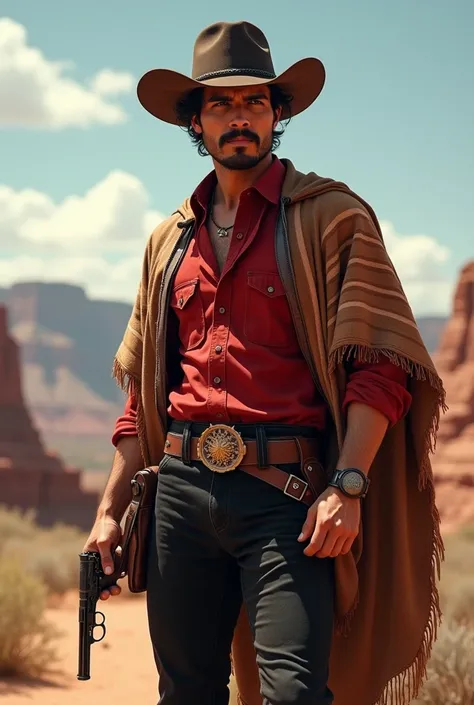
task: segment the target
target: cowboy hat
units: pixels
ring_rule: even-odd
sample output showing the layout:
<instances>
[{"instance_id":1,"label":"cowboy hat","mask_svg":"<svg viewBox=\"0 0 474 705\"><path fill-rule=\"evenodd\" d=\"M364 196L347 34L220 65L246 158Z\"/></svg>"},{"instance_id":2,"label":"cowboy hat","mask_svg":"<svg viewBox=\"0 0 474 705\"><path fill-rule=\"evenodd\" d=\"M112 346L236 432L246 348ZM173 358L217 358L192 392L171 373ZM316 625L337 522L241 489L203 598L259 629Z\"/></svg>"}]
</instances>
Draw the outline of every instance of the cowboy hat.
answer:
<instances>
[{"instance_id":1,"label":"cowboy hat","mask_svg":"<svg viewBox=\"0 0 474 705\"><path fill-rule=\"evenodd\" d=\"M275 72L267 39L259 28L249 22L241 21L231 23L221 22L210 25L199 34L194 45L192 77L167 69L151 69L141 78L137 87L138 98L143 107L155 117L171 124L181 125L175 110L178 102L193 89L214 86L233 88L276 84L293 97L291 104L291 116L297 115L311 105L321 92L325 81L325 68L317 58L304 58L277 76ZM282 119L290 118L289 110L283 110Z\"/></svg>"}]
</instances>

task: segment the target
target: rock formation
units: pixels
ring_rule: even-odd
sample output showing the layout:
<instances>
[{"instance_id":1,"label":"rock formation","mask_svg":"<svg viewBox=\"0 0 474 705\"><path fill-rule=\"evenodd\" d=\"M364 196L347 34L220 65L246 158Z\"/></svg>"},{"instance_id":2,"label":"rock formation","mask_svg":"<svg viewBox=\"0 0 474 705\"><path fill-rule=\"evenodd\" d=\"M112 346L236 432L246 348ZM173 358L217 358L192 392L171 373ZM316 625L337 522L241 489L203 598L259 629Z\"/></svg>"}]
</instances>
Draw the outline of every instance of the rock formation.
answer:
<instances>
[{"instance_id":1,"label":"rock formation","mask_svg":"<svg viewBox=\"0 0 474 705\"><path fill-rule=\"evenodd\" d=\"M445 385L449 409L441 419L438 440L437 450L433 459L433 466L436 478L437 495L445 530L449 530L462 523L474 520L474 261L470 261L461 270L453 301L452 314L442 334L439 348L434 358L435 363Z\"/></svg>"},{"instance_id":2,"label":"rock formation","mask_svg":"<svg viewBox=\"0 0 474 705\"><path fill-rule=\"evenodd\" d=\"M91 527L99 497L94 493L86 492L80 487L81 471L66 467L58 456L45 450L38 432L34 426L24 402L22 390L19 352L17 344L9 334L6 308L0 305L0 504L26 509L32 508L36 510L38 523L46 526L58 521L74 524L86 529Z\"/></svg>"}]
</instances>

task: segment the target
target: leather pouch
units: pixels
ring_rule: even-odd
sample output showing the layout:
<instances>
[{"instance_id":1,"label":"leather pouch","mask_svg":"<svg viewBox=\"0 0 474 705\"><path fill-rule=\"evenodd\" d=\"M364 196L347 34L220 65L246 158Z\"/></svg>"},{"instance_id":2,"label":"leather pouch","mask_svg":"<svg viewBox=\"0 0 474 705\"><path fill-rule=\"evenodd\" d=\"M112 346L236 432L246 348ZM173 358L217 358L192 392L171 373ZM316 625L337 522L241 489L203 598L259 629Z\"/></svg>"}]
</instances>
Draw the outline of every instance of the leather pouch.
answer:
<instances>
[{"instance_id":1,"label":"leather pouch","mask_svg":"<svg viewBox=\"0 0 474 705\"><path fill-rule=\"evenodd\" d=\"M121 577L127 576L129 589L133 593L138 593L146 591L147 581L147 569L149 545L152 519L153 519L158 477L158 466L150 466L137 472L132 479L132 499L125 516L119 572Z\"/></svg>"}]
</instances>

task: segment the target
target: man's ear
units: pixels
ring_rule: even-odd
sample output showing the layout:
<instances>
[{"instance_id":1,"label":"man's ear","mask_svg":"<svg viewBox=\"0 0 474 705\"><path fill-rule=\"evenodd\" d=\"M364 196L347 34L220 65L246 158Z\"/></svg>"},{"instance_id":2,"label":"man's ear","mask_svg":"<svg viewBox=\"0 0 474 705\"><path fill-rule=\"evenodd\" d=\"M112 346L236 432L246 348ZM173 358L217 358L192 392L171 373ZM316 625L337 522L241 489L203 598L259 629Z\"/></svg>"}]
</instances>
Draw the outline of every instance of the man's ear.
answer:
<instances>
[{"instance_id":1,"label":"man's ear","mask_svg":"<svg viewBox=\"0 0 474 705\"><path fill-rule=\"evenodd\" d=\"M197 134L201 134L202 132L202 127L201 127L199 118L196 114L191 120L191 125L193 129Z\"/></svg>"},{"instance_id":2,"label":"man's ear","mask_svg":"<svg viewBox=\"0 0 474 705\"><path fill-rule=\"evenodd\" d=\"M282 112L282 108L283 107L279 106L278 107L274 109L274 120L273 129L276 129L277 126L280 121L281 116Z\"/></svg>"}]
</instances>

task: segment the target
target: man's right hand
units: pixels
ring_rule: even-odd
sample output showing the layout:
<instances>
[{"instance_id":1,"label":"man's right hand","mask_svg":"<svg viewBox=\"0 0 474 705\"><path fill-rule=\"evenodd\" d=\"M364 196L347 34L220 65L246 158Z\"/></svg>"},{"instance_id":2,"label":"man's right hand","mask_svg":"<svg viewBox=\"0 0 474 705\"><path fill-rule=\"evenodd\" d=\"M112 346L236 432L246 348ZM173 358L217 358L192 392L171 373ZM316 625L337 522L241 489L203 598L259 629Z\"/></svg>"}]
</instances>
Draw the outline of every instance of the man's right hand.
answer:
<instances>
[{"instance_id":1,"label":"man's right hand","mask_svg":"<svg viewBox=\"0 0 474 705\"><path fill-rule=\"evenodd\" d=\"M113 557L115 550L120 544L122 537L122 531L120 525L116 520L109 516L103 516L96 519L90 534L83 549L84 552L93 551L98 551L100 554L102 568L105 574L111 574L114 570L114 562ZM113 585L108 589L101 592L100 599L105 601L111 596L118 596L121 592L121 588L117 585Z\"/></svg>"}]
</instances>

